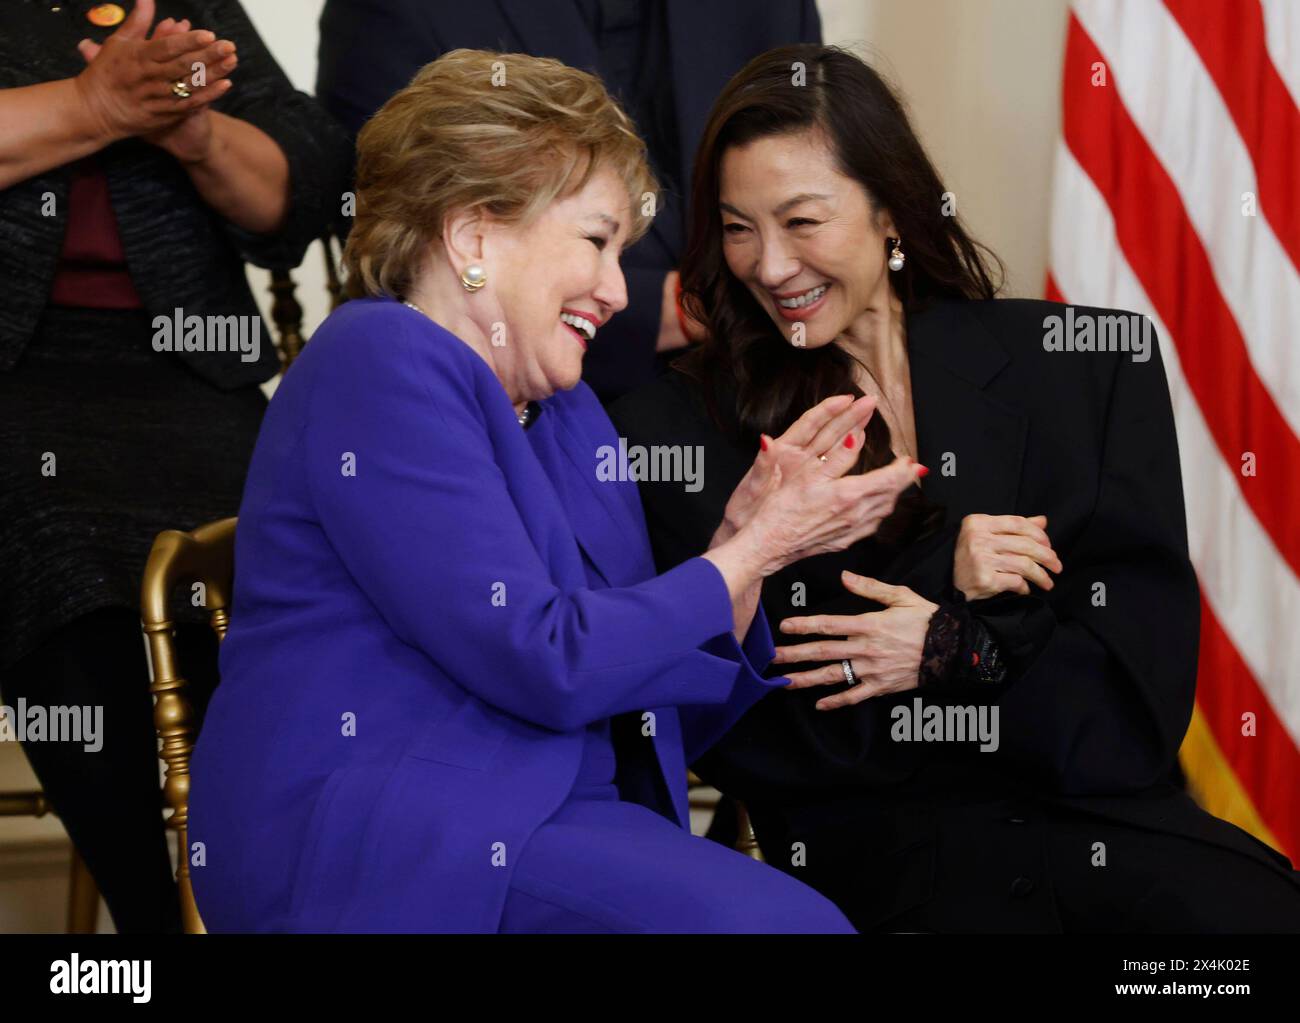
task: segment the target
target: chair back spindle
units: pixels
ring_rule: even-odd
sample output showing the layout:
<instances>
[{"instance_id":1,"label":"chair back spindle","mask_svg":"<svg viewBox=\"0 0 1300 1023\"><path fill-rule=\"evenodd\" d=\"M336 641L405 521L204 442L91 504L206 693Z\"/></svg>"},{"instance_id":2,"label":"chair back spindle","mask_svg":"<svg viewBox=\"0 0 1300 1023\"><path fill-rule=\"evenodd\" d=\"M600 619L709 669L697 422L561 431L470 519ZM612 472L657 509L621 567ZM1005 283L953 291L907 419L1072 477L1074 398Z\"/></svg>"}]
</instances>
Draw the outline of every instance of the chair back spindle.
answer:
<instances>
[{"instance_id":1,"label":"chair back spindle","mask_svg":"<svg viewBox=\"0 0 1300 1023\"><path fill-rule=\"evenodd\" d=\"M155 727L161 743L160 755L165 765L164 796L172 812L167 825L176 832L178 845L177 881L185 933L206 933L193 894L190 872L190 850L188 844L188 804L190 785L190 765L196 734L193 707L187 693L187 684L177 660L170 606L172 594L183 584L202 583L204 603L219 641L226 636L233 585L235 518L228 518L185 533L174 530L163 531L156 539L147 562L142 587L142 623L151 656Z\"/></svg>"}]
</instances>

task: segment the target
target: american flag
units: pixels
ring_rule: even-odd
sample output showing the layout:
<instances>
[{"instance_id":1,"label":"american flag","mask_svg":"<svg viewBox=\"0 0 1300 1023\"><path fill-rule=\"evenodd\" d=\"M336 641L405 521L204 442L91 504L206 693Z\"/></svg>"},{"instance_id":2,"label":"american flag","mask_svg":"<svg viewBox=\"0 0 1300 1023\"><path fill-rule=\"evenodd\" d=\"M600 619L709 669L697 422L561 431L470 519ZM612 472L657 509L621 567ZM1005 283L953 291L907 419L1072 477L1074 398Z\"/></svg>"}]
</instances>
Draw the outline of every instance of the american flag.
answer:
<instances>
[{"instance_id":1,"label":"american flag","mask_svg":"<svg viewBox=\"0 0 1300 1023\"><path fill-rule=\"evenodd\" d=\"M1300 0L1072 0L1064 62L1063 123L1055 164L1048 297L1061 301L1123 308L1149 315L1159 334L1179 438L1191 554L1203 595L1196 713L1180 754L1191 792L1208 810L1237 824L1295 859L1300 855Z\"/></svg>"}]
</instances>

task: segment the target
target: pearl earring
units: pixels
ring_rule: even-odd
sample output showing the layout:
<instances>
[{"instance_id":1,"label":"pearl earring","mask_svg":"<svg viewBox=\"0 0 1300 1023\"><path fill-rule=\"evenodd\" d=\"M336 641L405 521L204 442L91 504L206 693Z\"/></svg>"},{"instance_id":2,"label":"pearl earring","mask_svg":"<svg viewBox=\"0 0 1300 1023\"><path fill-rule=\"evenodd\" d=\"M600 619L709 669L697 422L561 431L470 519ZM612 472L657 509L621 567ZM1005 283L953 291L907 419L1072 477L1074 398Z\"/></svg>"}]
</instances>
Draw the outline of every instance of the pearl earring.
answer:
<instances>
[{"instance_id":1,"label":"pearl earring","mask_svg":"<svg viewBox=\"0 0 1300 1023\"><path fill-rule=\"evenodd\" d=\"M901 239L895 239L890 257L888 261L888 266L890 270L896 272L901 271L905 263L905 256L900 247Z\"/></svg>"},{"instance_id":2,"label":"pearl earring","mask_svg":"<svg viewBox=\"0 0 1300 1023\"><path fill-rule=\"evenodd\" d=\"M485 285L487 279L485 269L480 264L469 264L462 272L460 276L463 285L468 292L475 292Z\"/></svg>"}]
</instances>

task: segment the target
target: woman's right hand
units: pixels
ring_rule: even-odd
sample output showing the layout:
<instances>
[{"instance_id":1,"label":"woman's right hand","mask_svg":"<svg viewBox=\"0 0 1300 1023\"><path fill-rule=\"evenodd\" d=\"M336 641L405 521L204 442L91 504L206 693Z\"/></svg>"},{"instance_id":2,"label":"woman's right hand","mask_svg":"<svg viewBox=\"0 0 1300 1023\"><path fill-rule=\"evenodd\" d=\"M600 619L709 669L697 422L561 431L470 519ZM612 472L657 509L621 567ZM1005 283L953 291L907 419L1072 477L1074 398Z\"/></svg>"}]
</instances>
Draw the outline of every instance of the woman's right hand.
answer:
<instances>
[{"instance_id":1,"label":"woman's right hand","mask_svg":"<svg viewBox=\"0 0 1300 1023\"><path fill-rule=\"evenodd\" d=\"M926 473L923 467L909 458L896 458L894 463L864 474L844 476L857 462L865 436L864 426L875 406L869 398L848 404L829 399L806 414L817 428L799 430L795 436L801 443L777 446L769 438L763 467L739 487L711 546L702 556L717 566L727 584L740 629L747 628L757 584L783 567L816 554L840 550L873 533L894 508L899 493Z\"/></svg>"},{"instance_id":2,"label":"woman's right hand","mask_svg":"<svg viewBox=\"0 0 1300 1023\"><path fill-rule=\"evenodd\" d=\"M850 394L830 396L806 411L778 438L763 435L759 451L749 470L733 492L724 511L724 516L711 545L723 542L733 536L749 522L761 501L773 486L778 468L787 477L793 475L813 457L829 454L837 444L843 444L856 455L865 441L865 427L875 409L875 398L866 395L854 401Z\"/></svg>"},{"instance_id":3,"label":"woman's right hand","mask_svg":"<svg viewBox=\"0 0 1300 1023\"><path fill-rule=\"evenodd\" d=\"M173 126L184 116L214 101L227 91L235 45L207 30L159 33L148 39L155 11L154 0L139 0L123 24L100 46L86 40L78 47L89 64L73 81L94 133L107 142L157 132ZM202 87L191 86L192 97L180 99L171 91L175 81L191 81L195 62L203 65L207 83Z\"/></svg>"},{"instance_id":4,"label":"woman's right hand","mask_svg":"<svg viewBox=\"0 0 1300 1023\"><path fill-rule=\"evenodd\" d=\"M795 562L819 554L841 550L874 533L895 506L898 496L924 474L922 467L912 459L900 456L888 465L860 475L843 476L856 461L857 451L841 448L822 461L814 457L802 470L786 480L778 469L778 484L769 491L748 527L739 534L751 533L760 553L760 573L765 577Z\"/></svg>"}]
</instances>

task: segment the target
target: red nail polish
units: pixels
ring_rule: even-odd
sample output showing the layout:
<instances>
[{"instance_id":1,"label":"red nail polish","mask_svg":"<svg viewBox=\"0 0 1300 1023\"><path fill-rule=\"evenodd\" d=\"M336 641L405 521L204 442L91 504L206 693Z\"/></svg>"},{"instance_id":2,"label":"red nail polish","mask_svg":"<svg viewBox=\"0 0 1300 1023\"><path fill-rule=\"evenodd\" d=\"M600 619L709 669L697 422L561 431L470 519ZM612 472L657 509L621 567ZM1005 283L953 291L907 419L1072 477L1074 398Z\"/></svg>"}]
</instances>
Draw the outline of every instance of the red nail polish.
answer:
<instances>
[{"instance_id":1,"label":"red nail polish","mask_svg":"<svg viewBox=\"0 0 1300 1023\"><path fill-rule=\"evenodd\" d=\"M851 434L845 436L843 443L846 449L852 449L854 446L854 440Z\"/></svg>"},{"instance_id":2,"label":"red nail polish","mask_svg":"<svg viewBox=\"0 0 1300 1023\"><path fill-rule=\"evenodd\" d=\"M768 450L768 446L767 439L766 435L760 435L760 447L762 451Z\"/></svg>"},{"instance_id":3,"label":"red nail polish","mask_svg":"<svg viewBox=\"0 0 1300 1023\"><path fill-rule=\"evenodd\" d=\"M918 477L925 477L930 471L927 467L918 462L916 463L916 470Z\"/></svg>"}]
</instances>

